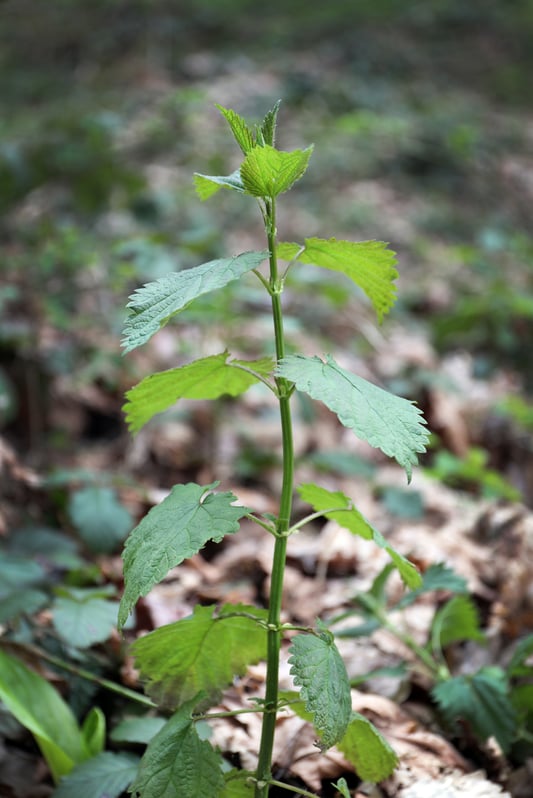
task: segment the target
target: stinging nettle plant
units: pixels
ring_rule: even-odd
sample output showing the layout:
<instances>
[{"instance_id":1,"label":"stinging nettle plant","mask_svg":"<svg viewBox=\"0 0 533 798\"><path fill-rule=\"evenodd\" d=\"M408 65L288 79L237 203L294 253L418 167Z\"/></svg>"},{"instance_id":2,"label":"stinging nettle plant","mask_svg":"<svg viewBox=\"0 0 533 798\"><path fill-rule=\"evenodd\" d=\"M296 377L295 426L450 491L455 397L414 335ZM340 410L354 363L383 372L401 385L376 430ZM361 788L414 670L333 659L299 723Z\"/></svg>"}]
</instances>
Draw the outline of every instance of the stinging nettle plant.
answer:
<instances>
[{"instance_id":1,"label":"stinging nettle plant","mask_svg":"<svg viewBox=\"0 0 533 798\"><path fill-rule=\"evenodd\" d=\"M151 632L133 644L133 653L150 698L175 712L147 747L131 791L142 798L267 798L271 786L285 787L272 777L272 757L277 713L286 706L313 722L321 751L337 745L363 780L380 781L392 773L397 759L387 742L364 716L352 712L348 674L329 628L318 620L316 628L297 627L281 622L281 607L288 537L317 517L328 518L386 550L408 588L417 588L421 578L415 567L391 546L355 507L350 497L314 484L295 486L291 398L296 389L323 403L355 434L394 459L406 470L408 479L428 436L420 410L411 402L391 394L342 368L331 355L307 357L301 354L287 354L281 298L289 271L309 264L342 273L366 293L380 321L395 302L396 255L382 242L310 238L301 243L277 242L277 197L290 189L305 173L313 147L285 152L274 147L279 102L253 127L234 111L218 106L245 157L239 169L227 176L194 175L199 199L206 200L223 188L254 198L261 210L266 236L266 250L221 258L162 278L139 289L130 298L123 342L126 353L145 343L160 329L198 297L251 274L258 279L271 298L275 359L241 360L224 351L145 378L128 392L125 410L130 430L135 433L152 417L182 399L215 399L224 395L237 396L256 383L266 384L279 403L282 450L282 477L277 516L255 514L252 509L238 505L232 492L218 492L218 482L203 486L193 483L176 485L160 504L152 508L127 539L123 554L125 586L119 612L119 627L123 626L139 598L144 595L173 568L199 551L209 541L217 542L238 531L241 518L255 522L275 539L268 610L243 605L197 606L191 616ZM262 713L262 731L256 772L231 771L220 753L197 733L197 720L208 719L223 690L252 663L267 660L266 695L247 710ZM290 663L296 694L279 693L280 646L285 635L291 635ZM311 509L307 517L294 524L291 519L295 490ZM309 792L287 784L286 789L311 797ZM343 779L336 785L343 795L349 795Z\"/></svg>"}]
</instances>

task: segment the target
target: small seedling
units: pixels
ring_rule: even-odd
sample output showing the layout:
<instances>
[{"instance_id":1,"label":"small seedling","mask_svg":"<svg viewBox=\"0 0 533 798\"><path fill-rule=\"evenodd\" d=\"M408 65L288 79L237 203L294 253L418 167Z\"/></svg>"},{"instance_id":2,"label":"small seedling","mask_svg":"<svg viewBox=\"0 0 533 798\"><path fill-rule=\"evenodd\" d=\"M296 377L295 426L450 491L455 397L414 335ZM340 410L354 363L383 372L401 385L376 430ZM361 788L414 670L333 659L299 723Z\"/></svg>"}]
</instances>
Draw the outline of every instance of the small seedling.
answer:
<instances>
[{"instance_id":1,"label":"small seedling","mask_svg":"<svg viewBox=\"0 0 533 798\"><path fill-rule=\"evenodd\" d=\"M257 382L267 386L279 404L282 451L282 475L277 516L261 515L238 504L234 493L217 491L219 484L180 484L140 522L127 539L123 555L125 586L119 613L119 626L123 626L138 600L173 568L211 542L236 533L242 518L253 522L275 539L268 610L243 605L197 606L190 617L157 629L133 643L133 653L150 698L175 712L148 745L131 791L142 798L238 798L242 796L267 797L271 786L283 787L272 775L272 757L277 714L288 702L278 691L281 640L289 635L291 673L299 693L290 708L312 719L321 751L337 745L363 780L379 781L389 776L397 763L394 751L364 716L352 712L349 679L332 634L319 620L315 629L283 624L281 608L288 537L317 517L331 519L386 550L408 588L420 586L418 570L383 538L356 508L350 497L314 484L295 486L291 399L296 389L323 403L355 434L397 461L410 477L418 453L425 451L427 434L421 412L412 402L393 395L341 367L331 355L311 356L286 352L282 296L289 272L312 265L343 274L365 292L380 321L395 302L396 255L382 242L308 238L301 244L277 241L277 199L305 174L313 147L286 152L274 146L279 103L254 127L232 110L219 107L244 155L241 167L228 176L195 175L198 196L204 201L224 188L256 201L264 222L266 249L222 258L161 278L140 288L130 298L123 342L126 353L142 345L197 298L237 280L257 279L271 299L274 359L242 360L226 350L147 377L128 392L125 410L129 427L134 434L153 417L182 398L203 400L242 394ZM197 720L206 718L224 690L253 663L265 658L267 665L265 697L242 711L262 713L262 731L256 772L229 771L221 753L197 734ZM292 507L295 490L312 509L304 519L292 522ZM291 785L284 787L303 796L312 794Z\"/></svg>"}]
</instances>

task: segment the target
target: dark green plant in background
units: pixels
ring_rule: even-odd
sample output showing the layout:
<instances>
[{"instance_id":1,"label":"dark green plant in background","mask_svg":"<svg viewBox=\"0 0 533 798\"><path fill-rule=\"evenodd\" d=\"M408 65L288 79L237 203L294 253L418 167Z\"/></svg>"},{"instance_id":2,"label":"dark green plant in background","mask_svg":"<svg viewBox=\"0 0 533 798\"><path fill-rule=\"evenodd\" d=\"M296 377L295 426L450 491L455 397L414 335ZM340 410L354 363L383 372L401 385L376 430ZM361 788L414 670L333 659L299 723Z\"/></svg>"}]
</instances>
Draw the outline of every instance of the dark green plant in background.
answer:
<instances>
[{"instance_id":1,"label":"dark green plant in background","mask_svg":"<svg viewBox=\"0 0 533 798\"><path fill-rule=\"evenodd\" d=\"M322 402L356 435L395 459L408 474L428 439L420 411L410 402L392 395L341 367L330 355L312 357L288 352L281 297L290 272L309 264L344 274L366 293L380 321L395 300L395 256L383 242L308 238L302 244L277 242L277 201L306 171L313 147L287 152L274 147L278 104L254 127L232 110L220 107L244 156L241 167L228 176L195 175L196 188L202 200L225 188L256 199L264 223L267 249L208 262L164 277L137 290L131 297L123 342L126 353L147 342L158 330L200 296L253 273L271 298L274 357L243 361L227 350L147 377L128 392L125 410L130 428L135 433L152 417L182 399L215 399L224 395L237 396L259 382L274 394L279 405L282 446L282 479L278 514L261 516L240 505L232 493L217 491L219 483L174 485L169 496L151 510L129 536L124 551L125 588L119 612L119 626L124 624L138 599L143 596L175 566L211 542L237 532L242 518L257 524L273 537L274 547L268 610L243 605L198 606L191 617L155 630L133 644L133 653L150 697L175 712L150 743L130 791L145 798L158 798L162 795L267 797L271 785L281 786L272 776L272 756L277 713L288 702L279 692L280 649L285 635L291 635L290 661L294 684L301 690L290 706L313 721L321 750L338 745L364 780L380 781L391 773L397 760L393 751L367 719L351 711L350 684L332 633L319 620L315 629L283 624L281 606L288 537L319 516L335 520L349 530L385 549L406 584L413 589L421 584L417 569L393 548L358 511L350 497L310 483L297 486L300 497L313 511L295 524L292 519L295 476L291 398L296 389ZM197 720L208 718L222 690L260 658L267 661L266 693L250 710L262 714L262 732L257 770L253 773L225 772L224 759L196 731ZM304 796L311 793L290 786ZM269 271L260 271L265 260Z\"/></svg>"}]
</instances>

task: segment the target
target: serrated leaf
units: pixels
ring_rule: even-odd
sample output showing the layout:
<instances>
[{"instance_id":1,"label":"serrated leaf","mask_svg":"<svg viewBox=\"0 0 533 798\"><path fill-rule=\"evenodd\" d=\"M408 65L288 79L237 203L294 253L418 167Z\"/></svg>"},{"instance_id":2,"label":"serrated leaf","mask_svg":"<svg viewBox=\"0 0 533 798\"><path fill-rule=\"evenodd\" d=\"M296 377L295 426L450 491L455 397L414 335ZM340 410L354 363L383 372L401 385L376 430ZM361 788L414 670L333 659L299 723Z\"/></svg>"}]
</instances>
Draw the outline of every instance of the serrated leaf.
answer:
<instances>
[{"instance_id":1,"label":"serrated leaf","mask_svg":"<svg viewBox=\"0 0 533 798\"><path fill-rule=\"evenodd\" d=\"M315 356L291 355L280 360L276 369L277 375L292 381L299 390L303 391L313 398L321 401L336 414L343 425L354 430L355 434L397 461L405 469L409 482L412 474L412 465L417 463L417 453L425 452L429 436L422 414L413 402L392 394L340 367L330 355L326 355L326 362Z\"/></svg>"},{"instance_id":2,"label":"serrated leaf","mask_svg":"<svg viewBox=\"0 0 533 798\"><path fill-rule=\"evenodd\" d=\"M115 491L111 488L101 487L86 487L75 491L71 496L68 507L69 515L80 536L86 545L92 552L101 553L112 553L123 540L131 529L133 524L133 519L130 513L120 502Z\"/></svg>"},{"instance_id":3,"label":"serrated leaf","mask_svg":"<svg viewBox=\"0 0 533 798\"><path fill-rule=\"evenodd\" d=\"M313 147L309 147L304 150L295 150L290 152L280 151L265 143L265 146L254 147L247 155L240 169L241 180L246 192L256 197L273 198L290 189L296 181L300 179L306 171Z\"/></svg>"},{"instance_id":4,"label":"serrated leaf","mask_svg":"<svg viewBox=\"0 0 533 798\"><path fill-rule=\"evenodd\" d=\"M359 713L352 713L351 719L344 736L337 746L354 767L357 774L362 780L377 783L389 777L396 767L398 760L394 751L385 739L370 721Z\"/></svg>"},{"instance_id":5,"label":"serrated leaf","mask_svg":"<svg viewBox=\"0 0 533 798\"><path fill-rule=\"evenodd\" d=\"M245 119L231 109L225 108L217 103L216 106L225 118L229 125L236 140L245 156L255 145L254 136Z\"/></svg>"},{"instance_id":6,"label":"serrated leaf","mask_svg":"<svg viewBox=\"0 0 533 798\"><path fill-rule=\"evenodd\" d=\"M431 627L431 642L434 650L441 650L453 643L468 640L472 640L480 642L484 641L485 637L480 628L477 610L471 599L464 595L456 595L437 611L433 619Z\"/></svg>"},{"instance_id":7,"label":"serrated leaf","mask_svg":"<svg viewBox=\"0 0 533 798\"><path fill-rule=\"evenodd\" d=\"M516 731L516 714L508 694L507 680L503 671L495 667L484 668L472 676L463 675L440 682L431 691L447 722L455 729L459 720L467 721L477 736L483 741L493 736L497 739L504 753L508 752L513 741Z\"/></svg>"},{"instance_id":8,"label":"serrated leaf","mask_svg":"<svg viewBox=\"0 0 533 798\"><path fill-rule=\"evenodd\" d=\"M281 102L281 100L278 100L273 107L265 116L261 125L261 132L265 145L275 146L275 138L277 118Z\"/></svg>"},{"instance_id":9,"label":"serrated leaf","mask_svg":"<svg viewBox=\"0 0 533 798\"><path fill-rule=\"evenodd\" d=\"M140 288L133 293L128 304L130 315L125 324L122 344L126 353L145 343L162 327L196 298L206 293L223 287L259 266L268 256L268 251L261 252L248 252L229 258L217 259L189 269L163 277Z\"/></svg>"},{"instance_id":10,"label":"serrated leaf","mask_svg":"<svg viewBox=\"0 0 533 798\"><path fill-rule=\"evenodd\" d=\"M103 752L83 763L72 770L70 774L62 779L60 784L50 798L99 798L118 798L125 791L135 778L140 761L140 757L127 753Z\"/></svg>"},{"instance_id":11,"label":"serrated leaf","mask_svg":"<svg viewBox=\"0 0 533 798\"><path fill-rule=\"evenodd\" d=\"M69 644L78 648L86 648L97 643L103 642L109 638L117 622L118 603L99 598L91 598L84 600L78 600L71 598L60 597L55 600L52 610L52 617L54 628L61 638Z\"/></svg>"},{"instance_id":12,"label":"serrated leaf","mask_svg":"<svg viewBox=\"0 0 533 798\"><path fill-rule=\"evenodd\" d=\"M325 517L334 521L354 534L373 542L388 553L406 585L411 588L415 588L421 585L421 577L415 566L393 548L385 539L354 506L352 500L341 491L333 492L312 483L299 485L298 492L302 500L308 503L318 512L323 512ZM346 508L338 510L330 511L334 508Z\"/></svg>"},{"instance_id":13,"label":"serrated leaf","mask_svg":"<svg viewBox=\"0 0 533 798\"><path fill-rule=\"evenodd\" d=\"M132 653L143 678L146 682L145 688L147 693L160 704L175 707L202 691L209 700L215 698L219 690L229 685L235 676L244 674L248 666L266 657L266 630L250 617L243 617L242 612L260 619L267 619L266 611L242 605L228 605L217 612L213 606L196 606L192 616L171 624L161 627L139 639L132 645Z\"/></svg>"},{"instance_id":14,"label":"serrated leaf","mask_svg":"<svg viewBox=\"0 0 533 798\"><path fill-rule=\"evenodd\" d=\"M356 242L335 239L307 238L304 243L304 248L295 243L279 243L277 250L278 257L288 261L295 258L300 262L343 273L348 277L366 293L372 304L380 322L393 305L396 298L396 291L394 283L398 276L396 268L396 253L389 249L386 242L373 240Z\"/></svg>"},{"instance_id":15,"label":"serrated leaf","mask_svg":"<svg viewBox=\"0 0 533 798\"><path fill-rule=\"evenodd\" d=\"M231 355L227 352L203 358L183 366L150 375L143 380L126 393L127 402L123 407L130 430L135 433L155 415L165 410L180 399L214 399L223 395L238 396L259 380L249 369L264 377L271 372L273 363L270 358L254 361L228 360Z\"/></svg>"},{"instance_id":16,"label":"serrated leaf","mask_svg":"<svg viewBox=\"0 0 533 798\"><path fill-rule=\"evenodd\" d=\"M225 786L221 768L222 764L222 757L209 743L200 739L197 733L191 715L196 702L192 700L180 708L150 742L142 758L137 776L129 789L132 794L141 798L176 798L180 796L188 798L216 798Z\"/></svg>"},{"instance_id":17,"label":"serrated leaf","mask_svg":"<svg viewBox=\"0 0 533 798\"><path fill-rule=\"evenodd\" d=\"M416 589L405 595L396 606L399 608L403 608L412 604L423 594L429 592L445 590L451 593L466 593L468 589L466 580L461 576L455 573L455 571L444 563L437 563L431 565L424 573L422 577L422 584Z\"/></svg>"},{"instance_id":18,"label":"serrated leaf","mask_svg":"<svg viewBox=\"0 0 533 798\"><path fill-rule=\"evenodd\" d=\"M218 542L227 534L232 534L239 530L239 519L249 512L248 508L233 506L236 498L231 492L219 493L211 492L220 483L216 482L204 487L191 483L174 486L170 494L158 505L152 508L128 537L123 551L125 587L118 614L118 626L122 627L138 598L143 596L173 568L200 550L210 540Z\"/></svg>"},{"instance_id":19,"label":"serrated leaf","mask_svg":"<svg viewBox=\"0 0 533 798\"><path fill-rule=\"evenodd\" d=\"M0 699L20 723L33 734L49 766L55 781L70 772L74 765L88 758L89 753L86 749L79 726L70 708L48 681L27 667L19 660L0 649Z\"/></svg>"},{"instance_id":20,"label":"serrated leaf","mask_svg":"<svg viewBox=\"0 0 533 798\"><path fill-rule=\"evenodd\" d=\"M200 173L195 173L193 177L196 191L201 201L205 201L218 192L222 188L228 189L243 193L245 189L240 176L240 169L226 176L205 175Z\"/></svg>"},{"instance_id":21,"label":"serrated leaf","mask_svg":"<svg viewBox=\"0 0 533 798\"><path fill-rule=\"evenodd\" d=\"M301 687L301 694L306 703L306 710L313 714L313 723L320 737L321 747L324 750L334 745L343 737L351 715L351 701L350 686L344 663L335 644L332 633L324 631L318 636L311 634L300 634L294 637L290 649L291 674L296 685Z\"/></svg>"}]
</instances>

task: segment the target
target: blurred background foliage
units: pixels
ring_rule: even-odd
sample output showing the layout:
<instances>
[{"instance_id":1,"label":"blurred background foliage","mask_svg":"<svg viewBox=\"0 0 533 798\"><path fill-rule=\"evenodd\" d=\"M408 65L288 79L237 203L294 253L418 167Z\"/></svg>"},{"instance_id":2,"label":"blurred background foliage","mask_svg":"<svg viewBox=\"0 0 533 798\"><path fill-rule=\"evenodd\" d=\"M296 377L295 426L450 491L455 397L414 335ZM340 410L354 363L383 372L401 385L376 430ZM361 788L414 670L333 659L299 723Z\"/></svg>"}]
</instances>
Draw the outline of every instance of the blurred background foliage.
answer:
<instances>
[{"instance_id":1,"label":"blurred background foliage","mask_svg":"<svg viewBox=\"0 0 533 798\"><path fill-rule=\"evenodd\" d=\"M532 410L533 368L530 347L533 325L531 204L533 200L531 77L533 65L533 7L529 0L445 0L273 1L261 6L248 0L55 0L4 0L0 5L0 65L3 77L0 131L0 423L8 437L27 446L39 462L50 457L50 447L72 449L72 440L50 416L51 381L63 378L79 391L94 384L116 403L135 378L136 365L120 360L118 344L126 297L140 283L226 253L261 245L259 220L231 193L205 206L193 195L192 172L227 173L238 165L238 156L213 105L216 101L258 119L275 100L282 98L280 146L287 149L314 142L317 147L307 177L285 200L280 235L288 239L332 234L354 239L381 238L390 241L400 258L399 302L392 322L423 333L441 357L467 352L473 377L487 379L502 372L523 402L518 416L509 400L494 410L512 426L526 450L531 450L531 433L520 420ZM341 282L311 273L302 276L289 300L295 337L308 324L333 345L372 350L372 335L354 345L353 308ZM245 348L262 349L260 318L265 307L260 293L238 285L214 303L209 296L195 307L196 321L209 320L211 337L224 328ZM437 376L406 368L395 384L421 400ZM190 315L178 348L183 357L199 345ZM241 330L237 311L242 303L255 310L255 333ZM357 326L366 331L365 309L357 305Z\"/></svg>"}]
</instances>

